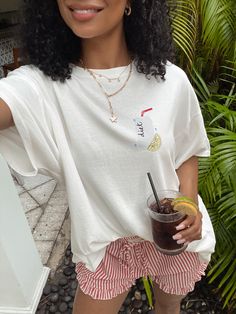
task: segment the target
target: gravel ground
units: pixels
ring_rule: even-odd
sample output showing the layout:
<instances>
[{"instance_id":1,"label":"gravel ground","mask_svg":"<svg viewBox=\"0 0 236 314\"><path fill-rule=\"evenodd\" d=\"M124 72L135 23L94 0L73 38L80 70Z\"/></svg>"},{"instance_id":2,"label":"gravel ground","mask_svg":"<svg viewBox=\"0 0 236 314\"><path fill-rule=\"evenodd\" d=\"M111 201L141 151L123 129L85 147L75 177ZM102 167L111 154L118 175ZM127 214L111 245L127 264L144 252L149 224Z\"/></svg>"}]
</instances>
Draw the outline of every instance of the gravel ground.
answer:
<instances>
[{"instance_id":1,"label":"gravel ground","mask_svg":"<svg viewBox=\"0 0 236 314\"><path fill-rule=\"evenodd\" d=\"M46 285L37 310L36 314L48 314L52 313L61 314L61 313L68 314L72 314L73 301L77 287L77 283L75 271L75 265L71 260L71 254L70 247L65 251L65 255L61 264L58 268L53 279L49 279ZM197 283L194 291L188 294L181 304L181 314L227 314L227 312L222 309L222 305L212 291L213 288L208 285L204 277L201 282ZM149 308L148 303L143 284L141 279L138 279L125 300L118 314L154 314L154 311Z\"/></svg>"}]
</instances>

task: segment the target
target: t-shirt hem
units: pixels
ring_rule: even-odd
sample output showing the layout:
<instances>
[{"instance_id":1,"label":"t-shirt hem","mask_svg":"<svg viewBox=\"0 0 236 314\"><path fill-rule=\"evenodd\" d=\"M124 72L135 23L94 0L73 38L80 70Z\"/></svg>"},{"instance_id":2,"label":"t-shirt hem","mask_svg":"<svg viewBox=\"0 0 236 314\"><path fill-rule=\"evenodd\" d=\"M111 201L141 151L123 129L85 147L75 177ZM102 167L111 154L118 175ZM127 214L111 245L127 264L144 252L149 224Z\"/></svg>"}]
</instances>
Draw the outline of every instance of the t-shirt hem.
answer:
<instances>
[{"instance_id":1,"label":"t-shirt hem","mask_svg":"<svg viewBox=\"0 0 236 314\"><path fill-rule=\"evenodd\" d=\"M194 156L199 157L206 157L206 158L210 156L211 154L210 150L206 150L203 152L194 154L190 156L188 156L184 159L180 161L175 164L175 170L179 169L180 166L190 158Z\"/></svg>"}]
</instances>

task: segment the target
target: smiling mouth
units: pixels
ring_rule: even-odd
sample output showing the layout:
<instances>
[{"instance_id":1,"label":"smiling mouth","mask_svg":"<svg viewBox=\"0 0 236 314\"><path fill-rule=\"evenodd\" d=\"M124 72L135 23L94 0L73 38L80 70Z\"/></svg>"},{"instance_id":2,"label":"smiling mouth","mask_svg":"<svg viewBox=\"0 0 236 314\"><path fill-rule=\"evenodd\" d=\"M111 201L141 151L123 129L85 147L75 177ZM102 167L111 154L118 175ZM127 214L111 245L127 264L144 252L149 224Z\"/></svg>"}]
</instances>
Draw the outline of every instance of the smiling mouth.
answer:
<instances>
[{"instance_id":1,"label":"smiling mouth","mask_svg":"<svg viewBox=\"0 0 236 314\"><path fill-rule=\"evenodd\" d=\"M91 7L83 8L69 7L70 11L72 11L74 13L81 15L95 14L98 13L104 9L102 8L95 7Z\"/></svg>"},{"instance_id":2,"label":"smiling mouth","mask_svg":"<svg viewBox=\"0 0 236 314\"><path fill-rule=\"evenodd\" d=\"M79 14L92 14L100 12L102 9L69 9L72 11Z\"/></svg>"}]
</instances>

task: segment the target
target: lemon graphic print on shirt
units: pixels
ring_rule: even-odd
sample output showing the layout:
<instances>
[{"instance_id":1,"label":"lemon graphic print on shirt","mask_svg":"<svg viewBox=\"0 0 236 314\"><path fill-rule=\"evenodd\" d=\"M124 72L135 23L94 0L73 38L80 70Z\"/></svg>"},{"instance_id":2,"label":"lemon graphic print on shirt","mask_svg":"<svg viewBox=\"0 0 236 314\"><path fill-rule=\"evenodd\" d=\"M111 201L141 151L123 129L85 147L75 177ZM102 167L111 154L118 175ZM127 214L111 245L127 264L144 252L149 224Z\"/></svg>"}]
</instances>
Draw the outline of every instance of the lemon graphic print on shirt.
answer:
<instances>
[{"instance_id":1,"label":"lemon graphic print on shirt","mask_svg":"<svg viewBox=\"0 0 236 314\"><path fill-rule=\"evenodd\" d=\"M161 140L160 136L156 133L153 138L152 142L149 145L147 149L148 150L152 152L154 152L158 150L160 148L161 144Z\"/></svg>"}]
</instances>

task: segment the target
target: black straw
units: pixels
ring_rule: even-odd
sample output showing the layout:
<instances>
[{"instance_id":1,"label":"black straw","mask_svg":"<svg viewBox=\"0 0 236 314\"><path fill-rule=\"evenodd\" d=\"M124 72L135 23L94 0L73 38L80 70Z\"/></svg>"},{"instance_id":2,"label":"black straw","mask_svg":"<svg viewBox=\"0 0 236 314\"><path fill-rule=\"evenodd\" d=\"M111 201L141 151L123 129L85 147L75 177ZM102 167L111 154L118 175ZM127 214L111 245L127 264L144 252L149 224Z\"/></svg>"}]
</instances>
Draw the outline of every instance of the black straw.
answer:
<instances>
[{"instance_id":1,"label":"black straw","mask_svg":"<svg viewBox=\"0 0 236 314\"><path fill-rule=\"evenodd\" d=\"M161 204L156 191L152 178L150 173L148 172L147 174L152 188L153 192L157 205L160 211L161 207Z\"/></svg>"}]
</instances>

